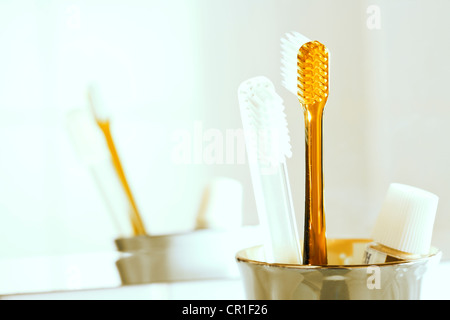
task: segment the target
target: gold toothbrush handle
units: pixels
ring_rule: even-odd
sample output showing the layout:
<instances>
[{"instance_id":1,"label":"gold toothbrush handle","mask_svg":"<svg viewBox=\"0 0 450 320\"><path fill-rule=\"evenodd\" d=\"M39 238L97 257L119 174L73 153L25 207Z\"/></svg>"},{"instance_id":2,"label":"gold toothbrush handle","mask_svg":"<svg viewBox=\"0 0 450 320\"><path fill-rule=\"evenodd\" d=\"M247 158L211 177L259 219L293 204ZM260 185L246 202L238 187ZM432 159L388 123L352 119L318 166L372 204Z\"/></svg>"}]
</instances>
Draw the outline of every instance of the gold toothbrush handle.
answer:
<instances>
[{"instance_id":1,"label":"gold toothbrush handle","mask_svg":"<svg viewBox=\"0 0 450 320\"><path fill-rule=\"evenodd\" d=\"M316 102L315 104L308 106L304 109L305 129L305 161L306 166L305 171L306 175L305 188L305 217L304 236L303 263L311 265L327 265L327 253L326 234L323 199L323 187L322 134L322 121L323 109L325 102L320 103Z\"/></svg>"},{"instance_id":2,"label":"gold toothbrush handle","mask_svg":"<svg viewBox=\"0 0 450 320\"><path fill-rule=\"evenodd\" d=\"M96 120L105 137L112 158L113 164L118 175L120 181L123 187L131 206L130 215L134 235L145 235L146 231L133 196L131 190L129 186L123 169L111 134L110 127L110 123L108 120L104 121Z\"/></svg>"}]
</instances>

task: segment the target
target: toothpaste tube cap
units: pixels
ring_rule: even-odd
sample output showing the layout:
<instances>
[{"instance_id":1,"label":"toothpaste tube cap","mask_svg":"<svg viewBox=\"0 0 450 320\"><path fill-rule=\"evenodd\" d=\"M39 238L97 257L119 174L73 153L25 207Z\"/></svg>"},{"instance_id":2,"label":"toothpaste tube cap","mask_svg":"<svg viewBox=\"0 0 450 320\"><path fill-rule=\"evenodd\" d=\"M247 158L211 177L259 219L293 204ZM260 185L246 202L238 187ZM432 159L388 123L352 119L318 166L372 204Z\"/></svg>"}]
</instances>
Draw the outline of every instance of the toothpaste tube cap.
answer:
<instances>
[{"instance_id":1,"label":"toothpaste tube cap","mask_svg":"<svg viewBox=\"0 0 450 320\"><path fill-rule=\"evenodd\" d=\"M411 186L396 183L392 183L389 188L374 228L372 236L373 240L388 247L407 253L418 254L424 255L429 253L431 242L433 227L439 199L436 195L427 191Z\"/></svg>"}]
</instances>

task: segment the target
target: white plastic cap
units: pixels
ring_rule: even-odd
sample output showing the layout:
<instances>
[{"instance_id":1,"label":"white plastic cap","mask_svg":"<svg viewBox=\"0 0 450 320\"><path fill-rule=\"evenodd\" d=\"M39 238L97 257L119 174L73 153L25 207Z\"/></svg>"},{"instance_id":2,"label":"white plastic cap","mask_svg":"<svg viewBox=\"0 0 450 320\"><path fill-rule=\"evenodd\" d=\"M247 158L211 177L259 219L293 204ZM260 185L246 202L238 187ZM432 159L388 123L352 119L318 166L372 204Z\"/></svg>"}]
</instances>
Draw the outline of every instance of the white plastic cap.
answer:
<instances>
[{"instance_id":1,"label":"white plastic cap","mask_svg":"<svg viewBox=\"0 0 450 320\"><path fill-rule=\"evenodd\" d=\"M372 235L373 240L388 247L408 253L421 255L429 253L435 216L437 209L439 197L434 194L424 190L403 184L393 183L389 188L385 200L383 204Z\"/></svg>"}]
</instances>

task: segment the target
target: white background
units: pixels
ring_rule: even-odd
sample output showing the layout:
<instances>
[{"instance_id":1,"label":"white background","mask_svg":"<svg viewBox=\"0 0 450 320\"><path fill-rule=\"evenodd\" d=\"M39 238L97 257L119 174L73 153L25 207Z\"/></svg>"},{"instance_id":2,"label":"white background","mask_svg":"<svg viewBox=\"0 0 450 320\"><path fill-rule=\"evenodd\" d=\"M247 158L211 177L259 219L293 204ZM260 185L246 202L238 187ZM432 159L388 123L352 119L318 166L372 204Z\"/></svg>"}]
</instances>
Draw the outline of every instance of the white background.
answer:
<instances>
[{"instance_id":1,"label":"white background","mask_svg":"<svg viewBox=\"0 0 450 320\"><path fill-rule=\"evenodd\" d=\"M242 128L237 101L237 88L241 82L253 76L264 75L270 78L285 101L294 156L288 162L299 227L302 228L304 177L303 117L297 100L281 87L279 41L285 32L294 30L325 43L331 52L331 90L324 117L324 158L326 222L329 237L368 237L390 182L406 183L433 192L440 197L432 243L443 250L445 260L450 249L449 228L450 153L448 149L450 106L448 98L450 41L449 2L433 0L359 1L218 0L124 1L21 1L0 0L0 254L1 258L102 251L112 249L117 232L89 172L77 156L67 132L67 115L70 110L86 107L85 87L93 80L100 84L112 116L112 130L129 180L149 233L162 234L189 230L193 227L203 188L215 177L224 176L239 180L244 186L243 224L258 223L247 164L178 164L173 162L174 133L185 130L194 136L195 126L201 124L204 133L213 128L221 134ZM371 29L367 9L374 4L380 13L379 28Z\"/></svg>"}]
</instances>

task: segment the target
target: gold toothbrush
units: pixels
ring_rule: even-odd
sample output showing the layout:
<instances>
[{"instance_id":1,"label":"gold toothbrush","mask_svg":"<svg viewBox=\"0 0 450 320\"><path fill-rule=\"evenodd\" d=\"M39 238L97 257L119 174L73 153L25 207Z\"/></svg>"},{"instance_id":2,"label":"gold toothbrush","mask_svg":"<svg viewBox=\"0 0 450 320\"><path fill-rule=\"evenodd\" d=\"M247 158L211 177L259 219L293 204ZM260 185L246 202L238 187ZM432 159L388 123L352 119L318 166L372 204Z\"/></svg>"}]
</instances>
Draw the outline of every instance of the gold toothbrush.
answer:
<instances>
[{"instance_id":1,"label":"gold toothbrush","mask_svg":"<svg viewBox=\"0 0 450 320\"><path fill-rule=\"evenodd\" d=\"M329 89L329 74L328 70L329 58L328 49L321 43L317 41L310 41L299 33L286 34L287 39L282 39L283 57L283 71L284 80L283 85L290 91L296 94L303 108L305 125L305 223L304 230L303 263L311 265L327 265L327 253L326 232L324 211L323 188L322 132L323 111L328 97ZM291 70L286 72L286 68L293 69L293 58L294 54L296 58L295 79Z\"/></svg>"},{"instance_id":2,"label":"gold toothbrush","mask_svg":"<svg viewBox=\"0 0 450 320\"><path fill-rule=\"evenodd\" d=\"M110 153L114 167L130 204L130 216L133 232L135 236L147 234L142 220L140 214L124 172L110 129L110 121L101 105L99 106L97 94L92 86L90 87L88 93L88 99L97 124L103 133Z\"/></svg>"}]
</instances>

